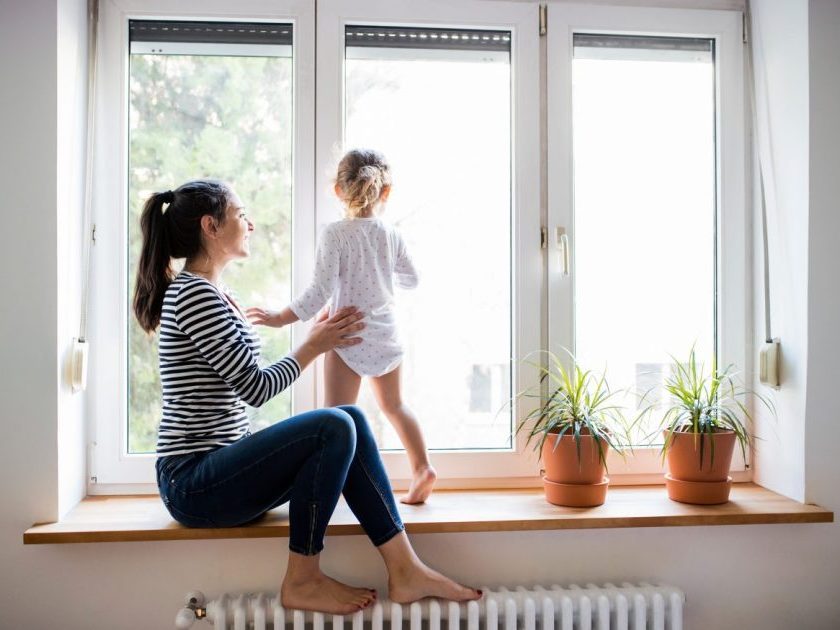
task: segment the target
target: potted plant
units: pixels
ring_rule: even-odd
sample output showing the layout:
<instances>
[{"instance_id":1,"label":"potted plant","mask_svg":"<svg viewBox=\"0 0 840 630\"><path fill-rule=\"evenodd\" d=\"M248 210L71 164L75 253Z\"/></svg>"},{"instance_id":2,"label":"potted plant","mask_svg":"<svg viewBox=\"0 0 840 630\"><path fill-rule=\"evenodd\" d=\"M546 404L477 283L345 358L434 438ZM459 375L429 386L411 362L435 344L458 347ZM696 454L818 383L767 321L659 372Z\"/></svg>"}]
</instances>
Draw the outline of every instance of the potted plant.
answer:
<instances>
[{"instance_id":1,"label":"potted plant","mask_svg":"<svg viewBox=\"0 0 840 630\"><path fill-rule=\"evenodd\" d=\"M693 347L686 362L673 361L671 375L665 379L664 389L671 399L660 424L664 438L662 453L667 460L666 486L669 498L676 501L695 504L720 504L728 501L732 480L729 473L736 442L744 456L752 441L750 430L752 417L743 401L751 392L772 411L772 406L765 398L746 389L738 381L731 365L720 371L714 362L708 374Z\"/></svg>"},{"instance_id":2,"label":"potted plant","mask_svg":"<svg viewBox=\"0 0 840 630\"><path fill-rule=\"evenodd\" d=\"M537 365L540 375L539 384L517 396L541 400L539 406L526 415L518 426L517 432L525 430L528 436L526 444L536 441L534 447L539 453L544 466L543 483L547 501L556 505L579 507L593 507L604 503L609 482L606 461L609 448L616 449L620 444L619 436L624 435L625 423L619 406L612 403L614 394L610 391L604 376L582 369L572 357L572 369L567 371L560 358L548 352L548 366ZM542 390L547 386L547 394Z\"/></svg>"}]
</instances>

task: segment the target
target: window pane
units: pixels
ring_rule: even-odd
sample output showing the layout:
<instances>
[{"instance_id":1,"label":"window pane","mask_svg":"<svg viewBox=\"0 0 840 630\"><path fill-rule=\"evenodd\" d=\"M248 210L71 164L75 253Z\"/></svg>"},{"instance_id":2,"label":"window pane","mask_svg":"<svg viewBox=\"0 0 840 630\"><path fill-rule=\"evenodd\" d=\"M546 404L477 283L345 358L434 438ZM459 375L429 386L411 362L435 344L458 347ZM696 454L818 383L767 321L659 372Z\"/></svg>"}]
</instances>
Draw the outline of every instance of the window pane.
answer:
<instances>
[{"instance_id":1,"label":"window pane","mask_svg":"<svg viewBox=\"0 0 840 630\"><path fill-rule=\"evenodd\" d=\"M178 42L178 54L149 54L144 51L160 48L143 41L130 54L128 260L129 306L133 292L140 241L139 218L143 203L151 192L168 190L190 179L209 177L228 181L241 197L256 228L251 240L251 256L246 264L232 263L224 278L242 305L288 303L291 296L292 110L292 68L291 47L271 47L271 56L240 56L244 52L254 55L254 45L229 44L195 44L202 54L183 54L188 43ZM128 323L128 453L154 452L161 407L161 395L157 364L156 340L144 334L131 316ZM288 390L265 405L251 418L256 429L291 414ZM264 360L275 360L289 351L288 327L280 330L261 328Z\"/></svg>"},{"instance_id":2,"label":"window pane","mask_svg":"<svg viewBox=\"0 0 840 630\"><path fill-rule=\"evenodd\" d=\"M399 226L421 275L419 288L397 295L397 315L406 355L402 366L403 399L417 415L430 449L477 449L510 448L512 419L508 410L500 411L510 394L511 320L511 83L509 33L420 29L380 29L348 26L345 73L345 146L374 148L383 152L391 163L394 184L384 217ZM365 385L359 402L371 417L381 448L402 448L398 438ZM356 45L364 37L410 42L402 45ZM480 41L492 44L482 50ZM460 42L447 47L440 42Z\"/></svg>"},{"instance_id":3,"label":"window pane","mask_svg":"<svg viewBox=\"0 0 840 630\"><path fill-rule=\"evenodd\" d=\"M662 402L662 380L670 374L670 355L684 360L693 344L708 366L715 347L716 162L715 157L715 84L712 40L576 35L573 74L575 315L575 350L580 363L594 369L606 368L611 387L648 395L648 402ZM640 401L631 393L624 400L628 417L636 415ZM641 428L638 437L653 429Z\"/></svg>"}]
</instances>

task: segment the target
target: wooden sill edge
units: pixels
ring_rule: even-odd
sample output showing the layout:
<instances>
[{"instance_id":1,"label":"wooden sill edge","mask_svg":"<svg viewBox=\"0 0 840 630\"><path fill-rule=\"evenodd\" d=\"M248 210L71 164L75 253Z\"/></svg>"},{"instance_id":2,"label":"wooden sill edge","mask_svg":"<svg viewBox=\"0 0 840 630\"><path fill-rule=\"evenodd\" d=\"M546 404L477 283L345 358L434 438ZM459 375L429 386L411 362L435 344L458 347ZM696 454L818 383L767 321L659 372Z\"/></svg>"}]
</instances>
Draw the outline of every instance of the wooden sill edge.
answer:
<instances>
[{"instance_id":1,"label":"wooden sill edge","mask_svg":"<svg viewBox=\"0 0 840 630\"><path fill-rule=\"evenodd\" d=\"M733 484L730 502L720 506L693 506L670 501L662 486L620 486L610 489L605 505L594 508L567 508L550 505L545 500L541 489L472 490L466 491L441 490L434 493L429 503L421 506L399 506L408 533L445 533L688 526L817 523L834 522L834 512L814 505L802 504L752 483ZM157 496L101 496L85 498L60 522L34 525L23 534L23 544L44 544L288 537L289 531L286 507L272 511L257 523L244 527L204 529L186 528L173 521ZM363 530L342 500L337 508L326 535L362 535Z\"/></svg>"}]
</instances>

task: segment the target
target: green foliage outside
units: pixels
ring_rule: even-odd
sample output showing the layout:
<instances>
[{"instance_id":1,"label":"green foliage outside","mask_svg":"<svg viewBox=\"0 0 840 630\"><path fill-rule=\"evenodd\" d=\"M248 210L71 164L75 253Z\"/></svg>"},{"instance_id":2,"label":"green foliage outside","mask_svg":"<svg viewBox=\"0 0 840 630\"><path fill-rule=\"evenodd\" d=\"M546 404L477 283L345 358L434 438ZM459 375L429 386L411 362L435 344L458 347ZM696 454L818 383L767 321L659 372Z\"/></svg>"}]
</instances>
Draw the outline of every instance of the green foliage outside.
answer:
<instances>
[{"instance_id":1,"label":"green foliage outside","mask_svg":"<svg viewBox=\"0 0 840 630\"><path fill-rule=\"evenodd\" d=\"M212 178L228 181L240 196L255 227L249 259L230 265L223 278L243 308L252 305L284 305L290 300L291 274L292 137L292 62L291 58L151 55L132 55L130 59L130 132L128 220L128 303L132 296L141 241L139 218L144 202L150 193L175 188L189 179ZM156 338L144 334L132 316L128 323L128 453L153 452L161 413L161 401ZM292 407L288 390L252 414L253 431L289 416ZM273 362L289 352L289 331L261 328L263 362Z\"/></svg>"}]
</instances>

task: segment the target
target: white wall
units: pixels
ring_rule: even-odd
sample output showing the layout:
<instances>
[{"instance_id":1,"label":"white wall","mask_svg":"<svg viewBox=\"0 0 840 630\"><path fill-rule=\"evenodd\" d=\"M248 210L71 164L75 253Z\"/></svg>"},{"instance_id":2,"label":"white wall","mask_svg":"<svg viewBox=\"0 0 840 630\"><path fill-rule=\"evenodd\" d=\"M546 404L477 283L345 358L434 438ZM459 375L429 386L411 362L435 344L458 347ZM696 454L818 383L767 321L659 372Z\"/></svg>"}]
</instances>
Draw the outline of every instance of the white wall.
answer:
<instances>
[{"instance_id":1,"label":"white wall","mask_svg":"<svg viewBox=\"0 0 840 630\"><path fill-rule=\"evenodd\" d=\"M808 374L805 457L806 500L817 502L832 502L838 506L837 446L840 442L840 413L837 406L837 385L840 380L840 293L838 279L838 239L840 235L840 113L840 43L840 3L835 0L812 0L810 4L810 159L808 312Z\"/></svg>"},{"instance_id":2,"label":"white wall","mask_svg":"<svg viewBox=\"0 0 840 630\"><path fill-rule=\"evenodd\" d=\"M754 388L775 401L778 417L772 418L759 407L755 478L760 484L799 500L804 500L804 437L808 331L808 286L806 281L808 268L808 6L807 0L776 1L760 0L752 3L755 50L756 97L760 147L765 161L769 245L770 254L772 335L781 339L782 358L781 371L783 387L775 393L755 382ZM754 337L756 352L764 341L763 263L760 230L760 208L756 206L754 214L754 288Z\"/></svg>"},{"instance_id":3,"label":"white wall","mask_svg":"<svg viewBox=\"0 0 840 630\"><path fill-rule=\"evenodd\" d=\"M184 592L198 587L213 596L224 590L276 589L285 563L285 540L254 540L22 546L22 533L32 522L56 516L58 499L56 436L67 412L67 395L58 395L56 348L65 347L59 336L73 333L75 323L63 324L62 303L72 308L72 298L65 296L56 251L60 221L59 189L69 185L74 206L79 192L55 164L79 153L78 130L63 131L65 140L59 143L55 120L83 121L77 98L70 114L61 114L59 87L78 65L58 57L58 50L78 50L84 36L77 22L84 0L29 0L25 3L0 0L0 128L5 150L0 151L0 186L7 237L3 241L0 292L3 296L0 419L4 439L0 445L0 628L133 629L170 628ZM840 573L840 526L829 525L757 526L415 536L418 552L434 565L470 583L489 585L653 578L680 584L687 592L687 628L831 629L840 617L840 600L836 596L836 578ZM826 332L792 358L808 364L808 376L830 372L829 357L838 350L838 339L828 326L839 320L831 272L840 262L840 248L830 246L827 230L838 225L831 213L836 191L837 158L830 153L840 142L828 98L838 83L831 70L839 67L840 43L831 39L838 25L836 4L813 2L811 51L820 50L826 62L814 63L813 75L833 79L833 86L812 85L810 126L812 178L810 186L812 260L810 281L802 268L799 284L808 283L808 327ZM337 577L384 588L384 576L374 551L361 537L328 539L323 565ZM805 450L817 459L805 466L808 498L840 512L840 497L828 486L840 477L840 460L831 457L833 443L809 434ZM807 426L828 430L833 424L827 385L821 392L809 388ZM789 41L803 42L803 20L790 20L785 38L771 45L787 49ZM776 167L782 187L801 180L799 166ZM757 11L783 11L775 1L758 2ZM56 34L57 14L66 19L67 35ZM802 110L795 110L790 125L801 125ZM805 396L805 382L796 380L796 396ZM807 72L805 61L797 68L798 76ZM806 242L800 242L798 252L808 251Z\"/></svg>"},{"instance_id":4,"label":"white wall","mask_svg":"<svg viewBox=\"0 0 840 630\"><path fill-rule=\"evenodd\" d=\"M69 386L71 340L78 336L83 272L82 251L87 95L87 6L82 0L58 0L57 5L57 93L56 97L58 129L57 140L57 189L56 208L58 240L57 244L58 316L56 320L58 350L56 367L58 382L58 413L59 515L63 515L86 494L86 465L84 397L81 393L74 394Z\"/></svg>"}]
</instances>

